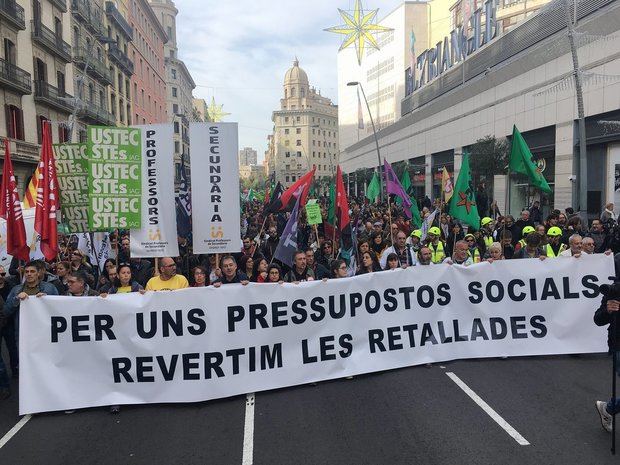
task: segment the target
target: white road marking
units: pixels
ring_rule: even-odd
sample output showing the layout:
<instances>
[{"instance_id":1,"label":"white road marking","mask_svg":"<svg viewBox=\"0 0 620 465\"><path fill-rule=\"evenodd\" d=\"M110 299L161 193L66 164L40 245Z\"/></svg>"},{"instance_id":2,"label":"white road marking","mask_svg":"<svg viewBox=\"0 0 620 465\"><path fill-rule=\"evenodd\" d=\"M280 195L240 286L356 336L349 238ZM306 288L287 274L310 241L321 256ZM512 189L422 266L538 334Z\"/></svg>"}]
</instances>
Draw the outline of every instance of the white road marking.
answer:
<instances>
[{"instance_id":1,"label":"white road marking","mask_svg":"<svg viewBox=\"0 0 620 465\"><path fill-rule=\"evenodd\" d=\"M0 449L6 445L19 431L33 416L29 414L21 418L19 422L0 439Z\"/></svg>"},{"instance_id":2,"label":"white road marking","mask_svg":"<svg viewBox=\"0 0 620 465\"><path fill-rule=\"evenodd\" d=\"M459 387L480 407L503 429L519 444L523 446L531 445L518 431L517 431L509 424L490 406L481 398L455 374L451 372L446 372L447 376L451 378L455 383Z\"/></svg>"},{"instance_id":3,"label":"white road marking","mask_svg":"<svg viewBox=\"0 0 620 465\"><path fill-rule=\"evenodd\" d=\"M244 429L243 454L242 459L242 465L253 465L253 447L254 425L254 416L255 394L251 393L246 396L245 422Z\"/></svg>"}]
</instances>

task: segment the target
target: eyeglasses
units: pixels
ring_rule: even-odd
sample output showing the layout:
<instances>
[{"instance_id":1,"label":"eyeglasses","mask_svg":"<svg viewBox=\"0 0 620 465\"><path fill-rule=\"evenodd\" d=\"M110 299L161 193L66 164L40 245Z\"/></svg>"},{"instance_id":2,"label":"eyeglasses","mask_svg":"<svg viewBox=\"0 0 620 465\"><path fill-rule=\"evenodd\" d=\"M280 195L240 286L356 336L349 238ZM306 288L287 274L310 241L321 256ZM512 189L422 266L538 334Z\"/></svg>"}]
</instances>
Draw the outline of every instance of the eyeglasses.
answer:
<instances>
[{"instance_id":1,"label":"eyeglasses","mask_svg":"<svg viewBox=\"0 0 620 465\"><path fill-rule=\"evenodd\" d=\"M165 267L173 267L177 265L174 263L171 264L165 265L163 264L160 266Z\"/></svg>"},{"instance_id":2,"label":"eyeglasses","mask_svg":"<svg viewBox=\"0 0 620 465\"><path fill-rule=\"evenodd\" d=\"M343 265L338 268L340 270L345 270L347 269L346 265Z\"/></svg>"}]
</instances>

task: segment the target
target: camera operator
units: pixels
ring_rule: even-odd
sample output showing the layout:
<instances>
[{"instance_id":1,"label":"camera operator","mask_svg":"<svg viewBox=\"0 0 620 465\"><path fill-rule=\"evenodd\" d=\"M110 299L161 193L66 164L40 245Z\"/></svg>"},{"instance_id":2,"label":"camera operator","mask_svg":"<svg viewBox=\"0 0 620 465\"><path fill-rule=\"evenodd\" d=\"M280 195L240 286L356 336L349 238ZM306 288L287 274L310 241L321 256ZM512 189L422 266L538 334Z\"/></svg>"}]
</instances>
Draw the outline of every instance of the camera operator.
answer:
<instances>
[{"instance_id":1,"label":"camera operator","mask_svg":"<svg viewBox=\"0 0 620 465\"><path fill-rule=\"evenodd\" d=\"M610 286L601 286L601 292L604 296L602 300L601 305L596 311L594 317L594 321L597 326L602 326L609 325L608 330L608 341L609 351L615 358L615 364L616 374L620 375L620 337L619 322L617 317L620 310L620 282L617 282ZM600 401L596 401L596 408L599 414L602 426L607 432L612 432L612 424L613 416L620 411L620 399L615 397L615 403L611 398L609 402Z\"/></svg>"}]
</instances>

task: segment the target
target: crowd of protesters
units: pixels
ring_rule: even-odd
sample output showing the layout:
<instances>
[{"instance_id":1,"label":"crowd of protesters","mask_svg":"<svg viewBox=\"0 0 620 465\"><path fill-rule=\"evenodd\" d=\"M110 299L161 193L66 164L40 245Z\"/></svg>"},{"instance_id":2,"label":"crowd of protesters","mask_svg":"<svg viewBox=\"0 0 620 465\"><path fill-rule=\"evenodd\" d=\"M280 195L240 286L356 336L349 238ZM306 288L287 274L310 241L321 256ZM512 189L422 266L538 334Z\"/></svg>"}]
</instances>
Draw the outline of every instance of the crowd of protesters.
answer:
<instances>
[{"instance_id":1,"label":"crowd of protesters","mask_svg":"<svg viewBox=\"0 0 620 465\"><path fill-rule=\"evenodd\" d=\"M14 259L8 269L0 268L0 345L3 339L8 350L8 364L0 356L0 400L10 395L8 372L16 379L19 375L18 333L20 304L26 299L45 295L92 296L122 293L173 290L189 287L220 286L233 283L277 283L335 279L414 266L465 265L506 259L579 257L583 254L620 253L620 233L612 204L606 205L600 217L587 224L569 208L564 211L554 210L543 219L538 201L520 213L518 218L508 215L502 217L494 201L487 206L478 228L466 227L443 212L441 205L432 205L428 198L420 204L422 220L434 214L434 221L423 228L413 224L396 204L370 204L366 201L350 199L351 237L354 253L342 254L340 232L323 225L307 226L304 213L299 216L296 239L297 247L289 266L273 258L290 213L263 214L263 205L257 201L245 203L242 214L242 239L238 253L220 256L192 254L191 238L179 238L179 256L154 259L133 258L130 253L130 234L120 230L110 235L110 253L103 264L94 263L78 247L76 236L60 236L60 256L52 263L36 260L23 264ZM327 198L319 199L324 219L328 219ZM111 412L118 412L118 406L111 406Z\"/></svg>"}]
</instances>

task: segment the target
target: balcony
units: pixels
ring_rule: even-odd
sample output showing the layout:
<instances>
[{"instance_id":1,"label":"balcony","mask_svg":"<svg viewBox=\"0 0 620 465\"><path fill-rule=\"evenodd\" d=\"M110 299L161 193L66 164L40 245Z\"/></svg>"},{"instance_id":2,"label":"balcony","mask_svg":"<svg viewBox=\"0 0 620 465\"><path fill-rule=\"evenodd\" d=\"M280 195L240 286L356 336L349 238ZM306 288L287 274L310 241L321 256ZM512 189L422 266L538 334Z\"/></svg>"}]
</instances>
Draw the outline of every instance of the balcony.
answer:
<instances>
[{"instance_id":1,"label":"balcony","mask_svg":"<svg viewBox=\"0 0 620 465\"><path fill-rule=\"evenodd\" d=\"M100 81L103 85L109 85L113 84L114 80L112 73L103 61L94 56L94 51L89 52L85 46L75 47L74 52L73 61L76 63L77 67L83 71L88 60L88 66L87 73ZM86 58L91 55L90 59Z\"/></svg>"},{"instance_id":2,"label":"balcony","mask_svg":"<svg viewBox=\"0 0 620 465\"><path fill-rule=\"evenodd\" d=\"M15 0L0 0L0 16L5 19L19 30L26 30L24 10L21 6L17 4Z\"/></svg>"},{"instance_id":3,"label":"balcony","mask_svg":"<svg viewBox=\"0 0 620 465\"><path fill-rule=\"evenodd\" d=\"M103 10L90 0L72 0L72 13L75 18L83 23L88 30L96 36L100 37L107 35L103 20Z\"/></svg>"},{"instance_id":4,"label":"balcony","mask_svg":"<svg viewBox=\"0 0 620 465\"><path fill-rule=\"evenodd\" d=\"M59 89L44 81L35 81L35 90L34 101L52 107L62 112L70 113L73 111L74 107L73 97L65 92L61 92Z\"/></svg>"},{"instance_id":5,"label":"balcony","mask_svg":"<svg viewBox=\"0 0 620 465\"><path fill-rule=\"evenodd\" d=\"M66 63L71 62L71 46L53 31L39 22L32 20L31 23L33 41L39 45L47 49L50 53L54 54Z\"/></svg>"},{"instance_id":6,"label":"balcony","mask_svg":"<svg viewBox=\"0 0 620 465\"><path fill-rule=\"evenodd\" d=\"M31 76L29 73L3 59L0 58L0 83L4 87L10 88L11 90L15 91L21 95L32 94Z\"/></svg>"},{"instance_id":7,"label":"balcony","mask_svg":"<svg viewBox=\"0 0 620 465\"><path fill-rule=\"evenodd\" d=\"M100 124L104 125L111 126L115 125L115 117L106 109L99 106L94 102L85 102L78 111L78 115L81 119L87 123L92 124Z\"/></svg>"},{"instance_id":8,"label":"balcony","mask_svg":"<svg viewBox=\"0 0 620 465\"><path fill-rule=\"evenodd\" d=\"M50 0L50 2L64 13L65 12L67 12L67 7L66 0Z\"/></svg>"},{"instance_id":9,"label":"balcony","mask_svg":"<svg viewBox=\"0 0 620 465\"><path fill-rule=\"evenodd\" d=\"M128 75L134 75L134 64L123 51L119 48L117 44L113 43L109 45L108 54L109 59L115 63Z\"/></svg>"},{"instance_id":10,"label":"balcony","mask_svg":"<svg viewBox=\"0 0 620 465\"><path fill-rule=\"evenodd\" d=\"M133 40L133 29L125 19L116 7L113 2L106 2L106 12L108 19L116 23L121 32L125 35L128 40Z\"/></svg>"}]
</instances>

